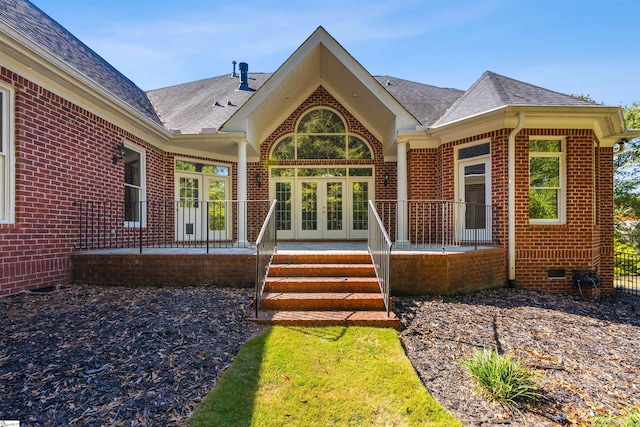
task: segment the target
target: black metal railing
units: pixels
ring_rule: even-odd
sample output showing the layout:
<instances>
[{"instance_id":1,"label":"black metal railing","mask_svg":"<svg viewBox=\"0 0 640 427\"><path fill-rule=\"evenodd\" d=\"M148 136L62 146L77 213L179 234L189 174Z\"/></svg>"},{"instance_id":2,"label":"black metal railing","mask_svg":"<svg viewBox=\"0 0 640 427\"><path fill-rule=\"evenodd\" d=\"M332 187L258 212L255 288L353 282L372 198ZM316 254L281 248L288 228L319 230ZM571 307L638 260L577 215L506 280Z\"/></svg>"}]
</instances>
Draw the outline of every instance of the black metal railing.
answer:
<instances>
[{"instance_id":1,"label":"black metal railing","mask_svg":"<svg viewBox=\"0 0 640 427\"><path fill-rule=\"evenodd\" d=\"M256 241L256 277L255 300L255 316L258 317L258 310L270 266L277 249L277 224L275 212L277 204L277 200L273 200L270 208Z\"/></svg>"},{"instance_id":2,"label":"black metal railing","mask_svg":"<svg viewBox=\"0 0 640 427\"><path fill-rule=\"evenodd\" d=\"M391 240L377 212L373 201L370 200L368 206L368 250L372 260L387 312L388 317L390 313L390 284L389 279L392 244Z\"/></svg>"},{"instance_id":3,"label":"black metal railing","mask_svg":"<svg viewBox=\"0 0 640 427\"><path fill-rule=\"evenodd\" d=\"M640 255L633 253L614 252L614 287L616 292L622 294L640 295Z\"/></svg>"},{"instance_id":4,"label":"black metal railing","mask_svg":"<svg viewBox=\"0 0 640 427\"><path fill-rule=\"evenodd\" d=\"M252 248L271 204L269 200L246 201L228 200L213 201L201 200L176 201L172 200L126 202L125 201L76 201L73 205L77 208L78 222L78 237L75 245L76 249L103 249L136 248L142 253L143 248L206 248L207 253L213 248L245 247Z\"/></svg>"},{"instance_id":5,"label":"black metal railing","mask_svg":"<svg viewBox=\"0 0 640 427\"><path fill-rule=\"evenodd\" d=\"M499 216L495 214L497 208L489 205L439 200L411 200L407 201L389 200L375 200L375 205L385 228L397 248L440 249L444 251L447 247L466 246L493 246L499 244Z\"/></svg>"}]
</instances>

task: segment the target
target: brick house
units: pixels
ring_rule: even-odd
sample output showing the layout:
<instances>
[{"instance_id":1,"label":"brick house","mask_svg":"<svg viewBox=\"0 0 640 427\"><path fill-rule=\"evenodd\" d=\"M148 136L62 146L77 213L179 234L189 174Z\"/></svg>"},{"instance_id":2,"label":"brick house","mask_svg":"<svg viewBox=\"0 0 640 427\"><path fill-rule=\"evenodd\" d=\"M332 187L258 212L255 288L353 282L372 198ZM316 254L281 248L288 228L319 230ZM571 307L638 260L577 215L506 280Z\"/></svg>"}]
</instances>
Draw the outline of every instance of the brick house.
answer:
<instances>
[{"instance_id":1,"label":"brick house","mask_svg":"<svg viewBox=\"0 0 640 427\"><path fill-rule=\"evenodd\" d=\"M571 271L578 268L598 271L606 291L613 290L613 155L620 141L640 134L624 126L620 107L598 105L490 72L484 73L467 91L441 88L388 76L372 76L321 26L273 73L251 73L246 63L234 64L230 74L145 92L27 0L6 0L0 14L0 254L0 296L70 282L71 255L81 249L86 201L116 201L118 224L102 231L110 236L124 236L157 226L147 201L180 202L189 209L171 211L168 223L170 239L182 242L213 217L222 222L205 228L209 240L252 241L263 219L246 201L278 199L278 239L297 241L349 241L367 239L367 200L376 200L381 210L388 205L386 224L396 246L410 245L423 238L426 221L440 224L434 238L460 242L479 240L502 250L490 265L472 256L456 268L464 273L495 271L493 284L572 292ZM234 200L234 214L205 214L202 201ZM402 280L408 283L426 272L414 271ZM452 227L443 224L451 208Z\"/></svg>"}]
</instances>

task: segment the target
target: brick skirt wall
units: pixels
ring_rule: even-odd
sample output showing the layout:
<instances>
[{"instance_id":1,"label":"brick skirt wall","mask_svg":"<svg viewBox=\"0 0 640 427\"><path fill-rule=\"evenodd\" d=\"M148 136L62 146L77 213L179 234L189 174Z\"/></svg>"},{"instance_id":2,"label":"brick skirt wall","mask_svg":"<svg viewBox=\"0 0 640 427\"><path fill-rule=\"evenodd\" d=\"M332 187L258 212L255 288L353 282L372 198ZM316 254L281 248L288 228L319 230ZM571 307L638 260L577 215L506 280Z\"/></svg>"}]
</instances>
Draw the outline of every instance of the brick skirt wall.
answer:
<instances>
[{"instance_id":1,"label":"brick skirt wall","mask_svg":"<svg viewBox=\"0 0 640 427\"><path fill-rule=\"evenodd\" d=\"M117 254L73 253L71 257L71 281L97 285L198 285L207 284L231 287L253 287L255 283L256 262L255 255L239 254L191 254L187 255L175 254Z\"/></svg>"},{"instance_id":2,"label":"brick skirt wall","mask_svg":"<svg viewBox=\"0 0 640 427\"><path fill-rule=\"evenodd\" d=\"M195 285L208 284L235 287L253 287L255 283L255 255L240 254L127 254L75 253L71 255L71 281L97 285ZM391 291L393 295L452 294L504 286L507 280L506 273L506 251L500 248L475 251L452 253L398 252L392 253L391 266Z\"/></svg>"},{"instance_id":3,"label":"brick skirt wall","mask_svg":"<svg viewBox=\"0 0 640 427\"><path fill-rule=\"evenodd\" d=\"M507 280L507 251L502 248L453 253L399 252L392 253L390 273L390 278L392 293L398 295L443 294L453 294L506 286Z\"/></svg>"}]
</instances>

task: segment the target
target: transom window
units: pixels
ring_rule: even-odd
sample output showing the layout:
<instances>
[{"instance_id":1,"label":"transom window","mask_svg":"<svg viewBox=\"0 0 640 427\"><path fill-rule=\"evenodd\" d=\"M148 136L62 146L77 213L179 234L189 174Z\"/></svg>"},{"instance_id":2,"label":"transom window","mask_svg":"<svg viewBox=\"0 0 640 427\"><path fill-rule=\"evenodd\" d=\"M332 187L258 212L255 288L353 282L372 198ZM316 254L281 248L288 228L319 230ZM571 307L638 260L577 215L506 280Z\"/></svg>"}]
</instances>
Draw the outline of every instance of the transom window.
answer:
<instances>
[{"instance_id":1,"label":"transom window","mask_svg":"<svg viewBox=\"0 0 640 427\"><path fill-rule=\"evenodd\" d=\"M314 109L305 114L299 122L295 134L286 136L275 144L271 154L271 159L282 160L314 160L323 159L338 160L342 159L357 160L365 160L372 159L372 153L370 148L362 139L349 133L342 118L335 112L328 109Z\"/></svg>"},{"instance_id":2,"label":"transom window","mask_svg":"<svg viewBox=\"0 0 640 427\"><path fill-rule=\"evenodd\" d=\"M176 171L183 171L224 176L229 176L230 172L230 168L226 166L197 163L180 160L176 160Z\"/></svg>"},{"instance_id":3,"label":"transom window","mask_svg":"<svg viewBox=\"0 0 640 427\"><path fill-rule=\"evenodd\" d=\"M530 139L529 160L529 215L531 223L564 223L565 162L564 145L564 139L540 139Z\"/></svg>"}]
</instances>

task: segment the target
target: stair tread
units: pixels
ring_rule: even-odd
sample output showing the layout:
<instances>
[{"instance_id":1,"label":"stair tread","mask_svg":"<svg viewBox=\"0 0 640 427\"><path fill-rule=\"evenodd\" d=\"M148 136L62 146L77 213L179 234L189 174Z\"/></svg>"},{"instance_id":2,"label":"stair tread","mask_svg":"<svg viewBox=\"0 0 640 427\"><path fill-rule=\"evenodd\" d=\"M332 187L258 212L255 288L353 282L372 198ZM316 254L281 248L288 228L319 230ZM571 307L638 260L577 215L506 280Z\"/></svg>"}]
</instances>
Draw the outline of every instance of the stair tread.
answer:
<instances>
[{"instance_id":1,"label":"stair tread","mask_svg":"<svg viewBox=\"0 0 640 427\"><path fill-rule=\"evenodd\" d=\"M351 299L382 299L382 296L380 292L374 293L348 292L265 292L262 296L261 300L272 299Z\"/></svg>"},{"instance_id":2,"label":"stair tread","mask_svg":"<svg viewBox=\"0 0 640 427\"><path fill-rule=\"evenodd\" d=\"M378 279L375 277L361 277L347 276L325 277L318 276L318 277L289 276L277 277L273 277L269 276L266 280L269 282L303 282L301 283L310 282L329 282L333 283L340 282L373 282L377 283Z\"/></svg>"},{"instance_id":3,"label":"stair tread","mask_svg":"<svg viewBox=\"0 0 640 427\"><path fill-rule=\"evenodd\" d=\"M373 268L373 265L370 263L329 263L325 264L309 263L273 263L270 268L284 268L282 267L291 268Z\"/></svg>"},{"instance_id":4,"label":"stair tread","mask_svg":"<svg viewBox=\"0 0 640 427\"><path fill-rule=\"evenodd\" d=\"M347 310L335 311L304 311L282 310L280 311L260 311L257 318L249 318L253 321L261 321L269 320L276 321L297 320L320 321L326 320L343 321L374 321L395 322L399 321L397 315L391 311L388 316L386 311L351 311Z\"/></svg>"}]
</instances>

